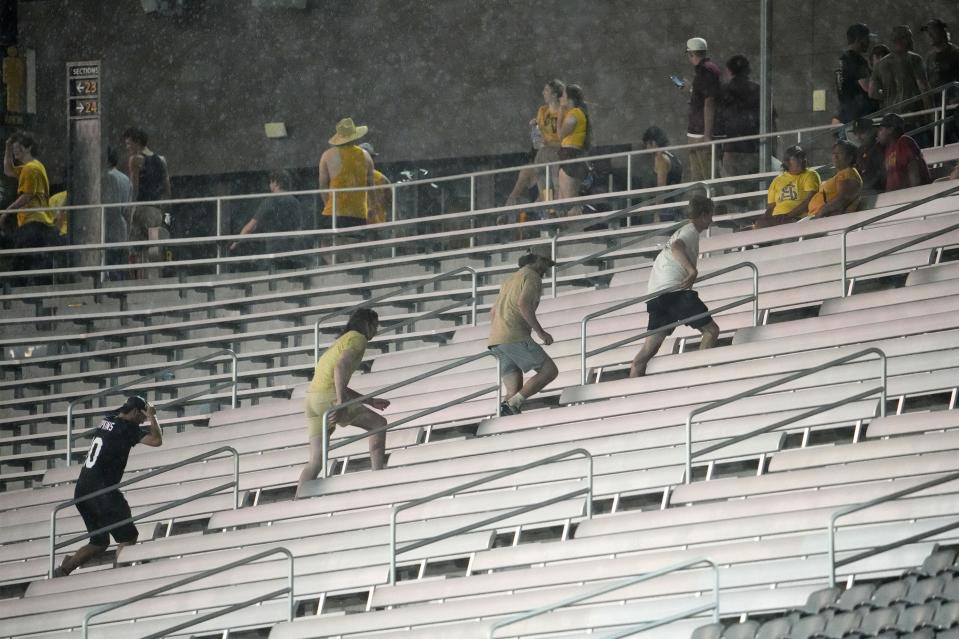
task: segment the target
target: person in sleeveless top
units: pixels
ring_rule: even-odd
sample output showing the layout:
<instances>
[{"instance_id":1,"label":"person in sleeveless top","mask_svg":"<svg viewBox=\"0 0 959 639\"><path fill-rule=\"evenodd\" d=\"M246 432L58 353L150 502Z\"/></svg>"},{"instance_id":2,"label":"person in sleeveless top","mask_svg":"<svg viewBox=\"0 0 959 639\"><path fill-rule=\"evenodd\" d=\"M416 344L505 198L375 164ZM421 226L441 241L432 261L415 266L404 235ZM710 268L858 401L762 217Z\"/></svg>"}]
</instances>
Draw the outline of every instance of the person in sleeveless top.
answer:
<instances>
[{"instance_id":1,"label":"person in sleeveless top","mask_svg":"<svg viewBox=\"0 0 959 639\"><path fill-rule=\"evenodd\" d=\"M565 110L559 132L561 140L559 152L560 161L584 157L591 145L591 123L586 102L582 88L574 83L566 86L559 105ZM577 197L583 180L589 171L586 162L560 164L558 194L561 199ZM582 213L582 207L576 206L569 209L569 215Z\"/></svg>"},{"instance_id":2,"label":"person in sleeveless top","mask_svg":"<svg viewBox=\"0 0 959 639\"><path fill-rule=\"evenodd\" d=\"M128 173L135 202L149 202L171 198L171 188L166 160L148 147L148 136L144 130L134 127L124 130L122 137L128 154ZM149 228L162 228L164 224L164 214L162 209L154 205L136 205L132 210L128 233L128 242L149 240ZM146 262L148 247L131 249L131 259L136 262Z\"/></svg>"},{"instance_id":3,"label":"person in sleeveless top","mask_svg":"<svg viewBox=\"0 0 959 639\"><path fill-rule=\"evenodd\" d=\"M319 162L319 189L341 189L372 186L374 182L374 163L369 153L354 143L368 132L368 126L357 126L351 118L344 118L337 123L335 135L329 139L330 148L323 153ZM333 193L323 193L324 208L320 222L320 228L333 228L333 217L335 213L337 228L366 225L368 216L368 195L366 191L345 191Z\"/></svg>"},{"instance_id":4,"label":"person in sleeveless top","mask_svg":"<svg viewBox=\"0 0 959 639\"><path fill-rule=\"evenodd\" d=\"M683 166L680 159L668 151L658 151L654 154L653 163L653 175L656 187L660 187L682 183ZM645 149L657 149L669 146L670 142L665 132L657 126L650 126L643 134L642 142ZM657 222L679 220L678 212L674 210L663 210L653 213L653 221ZM646 186L645 179L642 186Z\"/></svg>"}]
</instances>

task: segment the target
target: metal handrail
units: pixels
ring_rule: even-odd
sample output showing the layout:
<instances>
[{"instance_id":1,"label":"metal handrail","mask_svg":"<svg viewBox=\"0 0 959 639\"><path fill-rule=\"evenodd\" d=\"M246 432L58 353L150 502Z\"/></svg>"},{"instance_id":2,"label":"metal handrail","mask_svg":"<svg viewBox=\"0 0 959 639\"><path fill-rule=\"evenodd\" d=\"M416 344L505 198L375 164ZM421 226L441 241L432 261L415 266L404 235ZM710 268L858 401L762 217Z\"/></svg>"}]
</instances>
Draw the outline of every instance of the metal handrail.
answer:
<instances>
[{"instance_id":1,"label":"metal handrail","mask_svg":"<svg viewBox=\"0 0 959 639\"><path fill-rule=\"evenodd\" d=\"M52 579L55 568L55 551L60 548L139 520L203 497L209 496L229 487L233 487L233 510L239 508L239 452L231 446L222 446L217 448L136 476L118 483L61 503L54 507L50 517L49 554L49 575ZM191 463L209 458L228 451L233 457L233 481L206 490L186 498L182 498L120 521L60 542L56 543L56 516L60 510L114 491L124 487L176 469Z\"/></svg>"},{"instance_id":2,"label":"metal handrail","mask_svg":"<svg viewBox=\"0 0 959 639\"><path fill-rule=\"evenodd\" d=\"M495 622L489 627L487 638L493 639L496 630L574 604L674 572L702 564L708 564L714 573L713 592L713 603L703 604L679 613L606 635L603 639L620 639L688 617L712 610L714 622L719 623L719 570L714 562L705 558L697 558L678 563L622 581L607 585L584 594L579 595Z\"/></svg>"},{"instance_id":3,"label":"metal handrail","mask_svg":"<svg viewBox=\"0 0 959 639\"><path fill-rule=\"evenodd\" d=\"M319 361L319 342L320 326L322 322L337 316L350 313L358 309L367 307L393 297L404 292L429 285L464 272L469 272L471 275L472 323L474 327L477 322L477 273L475 269L469 266L461 266L433 277L424 281L416 281L403 285L392 291L378 295L346 308L326 314L314 322L314 362Z\"/></svg>"},{"instance_id":4,"label":"metal handrail","mask_svg":"<svg viewBox=\"0 0 959 639\"><path fill-rule=\"evenodd\" d=\"M835 586L836 578L836 568L845 565L850 564L904 545L930 537L959 527L959 522L949 524L865 551L839 561L835 560L835 522L840 518L904 496L959 479L959 472L953 472L905 489L861 503L848 506L838 509L831 515L827 530L829 574L830 586Z\"/></svg>"},{"instance_id":5,"label":"metal handrail","mask_svg":"<svg viewBox=\"0 0 959 639\"><path fill-rule=\"evenodd\" d=\"M68 405L66 415L67 426L66 435L66 466L72 466L73 415L74 405L102 396L116 392L149 380L154 380L159 376L227 354L231 355L232 363L231 381L233 390L232 395L232 407L236 409L238 401L238 356L232 349L220 349L207 355L179 364L161 369L127 382L102 389L94 393L72 400Z\"/></svg>"},{"instance_id":6,"label":"metal handrail","mask_svg":"<svg viewBox=\"0 0 959 639\"><path fill-rule=\"evenodd\" d=\"M913 239L865 258L858 259L849 264L847 256L847 236L849 232L860 229L870 224L890 217L949 195L959 193L959 185L957 185L921 199L904 205L842 229L840 251L842 297L848 297L848 270L916 244L959 227L955 225L923 235L918 239Z\"/></svg>"},{"instance_id":7,"label":"metal handrail","mask_svg":"<svg viewBox=\"0 0 959 639\"><path fill-rule=\"evenodd\" d=\"M948 106L945 101L946 92L950 89L959 87L959 82L954 81L929 89L916 95L879 109L866 115L860 117L872 119L890 113L895 113L897 108L904 105L911 104L928 96L937 95L941 95L941 106L928 109L921 109L917 112L910 112L898 114L905 118L909 116L920 115L927 112L933 112L938 111L943 115ZM834 133L841 131L851 130L854 122L850 122L830 127L830 131Z\"/></svg>"},{"instance_id":8,"label":"metal handrail","mask_svg":"<svg viewBox=\"0 0 959 639\"><path fill-rule=\"evenodd\" d=\"M408 379L400 381L333 406L326 410L322 416L322 440L321 444L322 466L321 476L325 479L328 475L328 459L329 451L389 430L444 409L481 396L495 390L497 394L496 407L498 412L502 397L501 376L501 367L497 358L497 384L448 401L438 406L428 408L380 428L366 431L360 434L343 439L332 445L328 442L329 430L329 418L332 413L346 407L362 403L377 396L403 387L487 356L494 356L490 350L464 357Z\"/></svg>"},{"instance_id":9,"label":"metal handrail","mask_svg":"<svg viewBox=\"0 0 959 639\"><path fill-rule=\"evenodd\" d=\"M87 612L82 623L82 638L87 639L90 620L94 617L145 599L183 586L274 554L283 554L289 559L288 572L288 585L284 588L278 589L264 594L188 620L165 630L147 635L141 639L160 639L180 630L284 594L288 595L287 621L292 622L294 617L294 557L286 547L276 547L181 579L171 583L128 598L118 602L109 603Z\"/></svg>"},{"instance_id":10,"label":"metal handrail","mask_svg":"<svg viewBox=\"0 0 959 639\"><path fill-rule=\"evenodd\" d=\"M692 458L717 450L761 434L775 430L784 426L843 405L851 401L863 399L877 392L881 393L880 410L880 417L886 417L887 383L887 355L878 347L870 347L845 356L830 360L819 365L804 369L726 398L693 408L687 416L685 431L686 458L685 463L685 483L690 484L692 480ZM692 421L695 416L729 404L826 369L858 359L867 355L877 355L880 363L880 386L863 391L853 396L814 408L801 414L790 417L741 435L735 436L696 451L692 452Z\"/></svg>"},{"instance_id":11,"label":"metal handrail","mask_svg":"<svg viewBox=\"0 0 959 639\"><path fill-rule=\"evenodd\" d=\"M747 261L719 269L697 279L697 283L741 268L749 268L752 272L753 294L707 312L681 319L656 329L646 331L614 343L586 352L587 328L588 322L596 318L660 296L672 292L682 290L682 286L676 286L614 304L586 315L581 322L580 341L580 354L581 384L585 385L587 381L586 359L590 356L611 350L654 334L670 331L679 326L715 313L719 313L752 301L753 305L753 327L758 324L759 313L758 304L759 286L758 282L759 276L758 269L754 263Z\"/></svg>"},{"instance_id":12,"label":"metal handrail","mask_svg":"<svg viewBox=\"0 0 959 639\"><path fill-rule=\"evenodd\" d=\"M522 465L505 469L488 476L474 480L392 507L390 517L390 545L389 584L395 586L396 556L401 553L407 552L468 531L576 497L586 494L586 519L592 519L593 479L593 457L585 448L576 448ZM396 520L398 513L444 497L452 496L462 491L550 463L580 455L588 460L587 487L514 509L470 524L411 543L398 549L396 547Z\"/></svg>"}]
</instances>

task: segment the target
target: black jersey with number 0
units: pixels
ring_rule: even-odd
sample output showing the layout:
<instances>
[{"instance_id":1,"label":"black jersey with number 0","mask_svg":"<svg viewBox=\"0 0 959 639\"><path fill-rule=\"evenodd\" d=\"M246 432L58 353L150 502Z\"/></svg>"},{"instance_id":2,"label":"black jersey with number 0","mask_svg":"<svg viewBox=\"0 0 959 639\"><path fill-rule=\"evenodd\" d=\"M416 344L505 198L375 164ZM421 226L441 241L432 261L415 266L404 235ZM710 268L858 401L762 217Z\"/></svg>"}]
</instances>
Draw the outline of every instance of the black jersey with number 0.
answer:
<instances>
[{"instance_id":1,"label":"black jersey with number 0","mask_svg":"<svg viewBox=\"0 0 959 639\"><path fill-rule=\"evenodd\" d=\"M77 483L96 483L103 487L115 484L121 481L127 462L130 450L149 432L136 424L121 419L113 415L107 415L92 435L91 443Z\"/></svg>"}]
</instances>

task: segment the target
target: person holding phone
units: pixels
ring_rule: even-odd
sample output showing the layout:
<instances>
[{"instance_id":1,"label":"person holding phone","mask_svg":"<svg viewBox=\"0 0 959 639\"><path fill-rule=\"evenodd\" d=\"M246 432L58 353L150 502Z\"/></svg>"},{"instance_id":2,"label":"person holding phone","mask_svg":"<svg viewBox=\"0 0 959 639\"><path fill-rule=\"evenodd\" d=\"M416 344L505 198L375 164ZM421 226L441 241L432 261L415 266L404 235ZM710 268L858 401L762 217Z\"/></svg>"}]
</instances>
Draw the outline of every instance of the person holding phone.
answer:
<instances>
[{"instance_id":1,"label":"person holding phone","mask_svg":"<svg viewBox=\"0 0 959 639\"><path fill-rule=\"evenodd\" d=\"M162 431L156 417L156 409L141 396L130 396L119 409L106 415L92 435L92 440L75 487L74 498L79 499L120 482L126 467L130 450L138 443L153 447L162 446ZM76 506L89 533L95 533L90 536L89 543L64 560L54 572L55 577L65 576L106 551L111 534L120 548L137 542L138 531L133 522L130 507L119 490L115 490L78 502ZM140 425L148 419L150 425L145 428ZM95 532L108 526L113 528L100 532Z\"/></svg>"}]
</instances>

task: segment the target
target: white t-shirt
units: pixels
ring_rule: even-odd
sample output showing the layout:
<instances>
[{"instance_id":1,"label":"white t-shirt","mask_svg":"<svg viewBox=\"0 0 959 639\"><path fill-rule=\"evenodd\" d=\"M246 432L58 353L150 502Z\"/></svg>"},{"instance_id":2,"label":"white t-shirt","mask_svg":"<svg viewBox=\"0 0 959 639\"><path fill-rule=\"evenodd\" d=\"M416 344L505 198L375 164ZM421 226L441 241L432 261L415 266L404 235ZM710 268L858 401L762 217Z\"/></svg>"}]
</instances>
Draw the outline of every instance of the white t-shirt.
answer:
<instances>
[{"instance_id":1,"label":"white t-shirt","mask_svg":"<svg viewBox=\"0 0 959 639\"><path fill-rule=\"evenodd\" d=\"M656 258L653 265L648 282L648 293L653 293L677 286L687 277L686 269L672 256L672 243L678 239L684 243L686 255L692 264L696 265L699 252L699 233L691 221L678 230L672 235Z\"/></svg>"}]
</instances>

